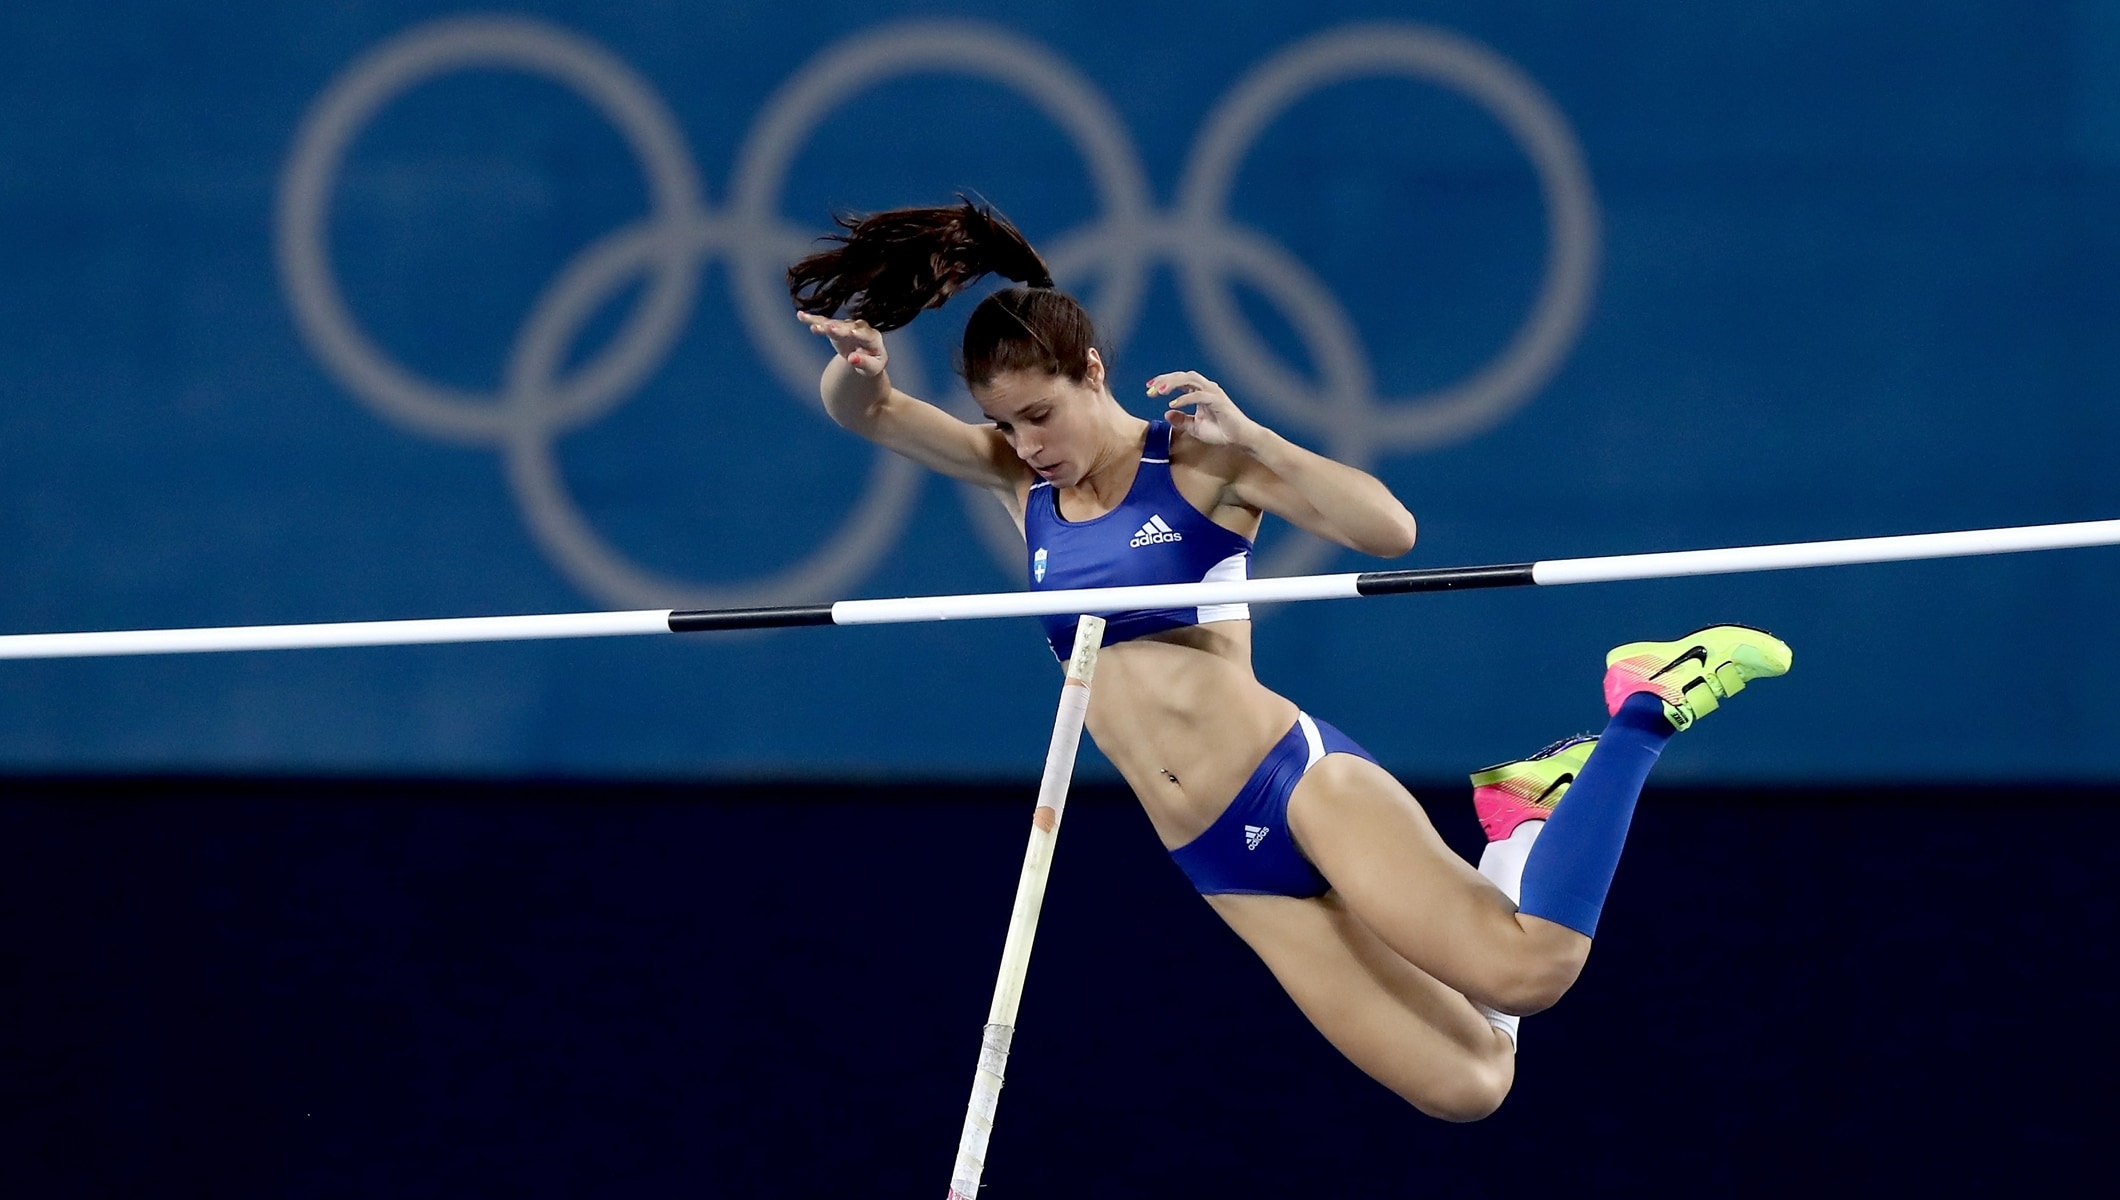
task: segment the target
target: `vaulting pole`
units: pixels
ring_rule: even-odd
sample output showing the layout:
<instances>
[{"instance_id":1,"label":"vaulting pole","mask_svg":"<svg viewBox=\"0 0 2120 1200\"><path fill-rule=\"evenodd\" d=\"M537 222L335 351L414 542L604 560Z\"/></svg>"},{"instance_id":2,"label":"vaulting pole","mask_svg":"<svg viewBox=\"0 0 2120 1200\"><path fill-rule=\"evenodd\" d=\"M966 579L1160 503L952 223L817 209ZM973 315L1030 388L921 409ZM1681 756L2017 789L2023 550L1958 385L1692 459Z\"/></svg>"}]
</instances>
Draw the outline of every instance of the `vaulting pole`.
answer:
<instances>
[{"instance_id":1,"label":"vaulting pole","mask_svg":"<svg viewBox=\"0 0 2120 1200\"><path fill-rule=\"evenodd\" d=\"M977 1200L984 1162L1015 1030L1018 1011L1058 833L1089 701L1091 684L1105 626L1102 617L1081 617L1061 694L1004 947L948 1194L950 1200Z\"/></svg>"}]
</instances>

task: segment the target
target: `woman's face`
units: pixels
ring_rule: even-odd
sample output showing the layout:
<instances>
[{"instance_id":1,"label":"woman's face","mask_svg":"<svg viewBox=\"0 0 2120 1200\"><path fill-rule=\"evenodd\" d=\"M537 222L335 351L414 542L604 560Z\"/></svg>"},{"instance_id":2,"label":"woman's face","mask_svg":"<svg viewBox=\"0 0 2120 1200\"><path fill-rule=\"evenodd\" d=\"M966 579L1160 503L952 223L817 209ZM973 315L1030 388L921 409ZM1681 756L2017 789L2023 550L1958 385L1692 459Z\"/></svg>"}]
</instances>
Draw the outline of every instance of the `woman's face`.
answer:
<instances>
[{"instance_id":1,"label":"woman's face","mask_svg":"<svg viewBox=\"0 0 2120 1200\"><path fill-rule=\"evenodd\" d=\"M987 418L994 422L1019 457L1043 479L1062 489L1076 486L1095 465L1097 457L1107 451L1104 415L1105 380L1103 364L1093 349L1086 378L1078 383L1062 375L1031 371L1005 372L970 390Z\"/></svg>"}]
</instances>

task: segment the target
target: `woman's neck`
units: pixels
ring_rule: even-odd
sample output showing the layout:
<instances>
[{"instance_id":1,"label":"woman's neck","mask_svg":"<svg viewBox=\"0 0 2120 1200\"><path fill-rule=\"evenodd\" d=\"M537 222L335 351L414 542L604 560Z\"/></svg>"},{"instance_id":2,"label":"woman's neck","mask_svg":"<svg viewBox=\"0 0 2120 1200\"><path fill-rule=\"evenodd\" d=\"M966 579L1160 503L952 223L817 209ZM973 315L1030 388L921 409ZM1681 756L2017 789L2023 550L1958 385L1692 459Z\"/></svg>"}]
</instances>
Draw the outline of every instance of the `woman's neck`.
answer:
<instances>
[{"instance_id":1,"label":"woman's neck","mask_svg":"<svg viewBox=\"0 0 2120 1200\"><path fill-rule=\"evenodd\" d=\"M1126 412L1107 393L1108 411L1098 452L1093 456L1088 469L1074 491L1087 493L1098 507L1108 509L1123 499L1135 476L1147 422Z\"/></svg>"}]
</instances>

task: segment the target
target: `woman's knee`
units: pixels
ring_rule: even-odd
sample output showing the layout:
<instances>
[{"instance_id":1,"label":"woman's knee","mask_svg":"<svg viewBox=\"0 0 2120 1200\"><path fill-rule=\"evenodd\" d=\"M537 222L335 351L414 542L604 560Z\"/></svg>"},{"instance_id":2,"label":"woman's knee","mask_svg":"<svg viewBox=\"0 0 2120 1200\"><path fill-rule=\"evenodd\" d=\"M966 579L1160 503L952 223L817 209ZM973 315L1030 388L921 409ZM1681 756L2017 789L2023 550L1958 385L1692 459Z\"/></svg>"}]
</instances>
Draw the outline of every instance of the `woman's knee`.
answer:
<instances>
[{"instance_id":1,"label":"woman's knee","mask_svg":"<svg viewBox=\"0 0 2120 1200\"><path fill-rule=\"evenodd\" d=\"M1400 1090L1401 1096L1425 1114L1438 1119L1455 1123L1467 1123L1484 1119L1499 1109L1513 1085L1514 1054L1498 1049L1495 1054L1470 1061L1438 1085L1433 1083L1416 1095Z\"/></svg>"},{"instance_id":2,"label":"woman's knee","mask_svg":"<svg viewBox=\"0 0 2120 1200\"><path fill-rule=\"evenodd\" d=\"M1566 930L1567 937L1545 935L1533 930L1522 945L1493 965L1479 990L1485 993L1474 998L1502 1012L1525 1017L1551 1007L1575 984L1587 959L1589 940Z\"/></svg>"}]
</instances>

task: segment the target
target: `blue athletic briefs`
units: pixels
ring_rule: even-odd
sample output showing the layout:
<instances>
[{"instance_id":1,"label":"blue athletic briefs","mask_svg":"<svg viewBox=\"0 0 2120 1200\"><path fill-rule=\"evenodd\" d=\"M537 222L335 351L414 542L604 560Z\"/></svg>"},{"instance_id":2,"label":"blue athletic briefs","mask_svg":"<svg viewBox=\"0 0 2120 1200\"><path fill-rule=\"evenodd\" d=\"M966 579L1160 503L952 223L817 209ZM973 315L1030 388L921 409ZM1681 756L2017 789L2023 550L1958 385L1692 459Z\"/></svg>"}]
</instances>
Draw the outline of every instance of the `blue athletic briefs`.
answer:
<instances>
[{"instance_id":1,"label":"blue athletic briefs","mask_svg":"<svg viewBox=\"0 0 2120 1200\"><path fill-rule=\"evenodd\" d=\"M1300 713L1296 723L1268 754L1216 822L1194 840L1171 852L1173 859L1201 894L1280 895L1305 898L1323 895L1331 885L1299 851L1287 829L1288 801L1298 782L1325 754L1344 751L1375 763L1376 759L1331 725Z\"/></svg>"}]
</instances>

